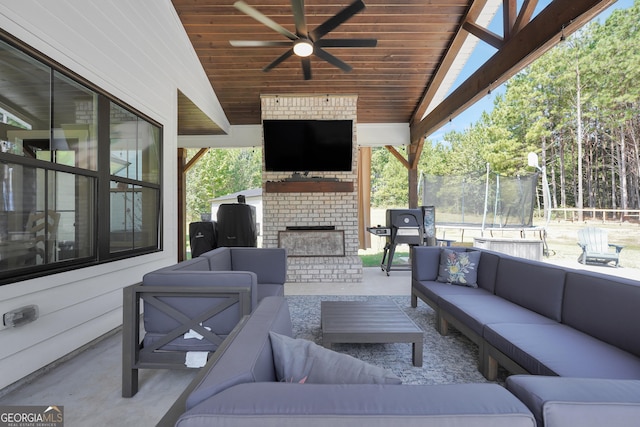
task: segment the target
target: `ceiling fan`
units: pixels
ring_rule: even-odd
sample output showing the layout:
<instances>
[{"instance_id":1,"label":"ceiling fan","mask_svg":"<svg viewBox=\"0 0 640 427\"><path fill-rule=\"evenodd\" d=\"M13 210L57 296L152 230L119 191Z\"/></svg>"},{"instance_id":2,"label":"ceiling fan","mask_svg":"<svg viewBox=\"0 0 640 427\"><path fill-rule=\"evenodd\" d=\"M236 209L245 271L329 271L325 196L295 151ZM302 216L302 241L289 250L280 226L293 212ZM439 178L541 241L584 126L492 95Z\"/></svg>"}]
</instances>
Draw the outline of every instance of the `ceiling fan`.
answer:
<instances>
[{"instance_id":1,"label":"ceiling fan","mask_svg":"<svg viewBox=\"0 0 640 427\"><path fill-rule=\"evenodd\" d=\"M311 31L307 30L306 20L304 12L304 0L290 0L293 13L295 26L295 34L280 25L243 1L235 1L234 6L239 10L289 39L288 41L251 41L231 40L230 44L235 47L260 47L291 46L287 51L263 68L266 73L293 55L300 57L305 81L311 79L311 68L310 55L314 55L346 72L352 71L352 67L328 52L323 48L340 47L346 48L355 47L374 47L378 44L376 39L323 39L323 37L366 7L362 0L357 0Z\"/></svg>"}]
</instances>

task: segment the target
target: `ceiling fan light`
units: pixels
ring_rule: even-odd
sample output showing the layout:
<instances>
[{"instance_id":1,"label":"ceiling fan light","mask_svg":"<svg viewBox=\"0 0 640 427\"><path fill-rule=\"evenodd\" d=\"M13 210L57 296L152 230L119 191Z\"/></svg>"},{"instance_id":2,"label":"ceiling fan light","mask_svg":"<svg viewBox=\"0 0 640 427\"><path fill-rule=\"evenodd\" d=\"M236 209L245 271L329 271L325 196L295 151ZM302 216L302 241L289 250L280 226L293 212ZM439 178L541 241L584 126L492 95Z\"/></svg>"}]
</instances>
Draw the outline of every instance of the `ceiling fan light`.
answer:
<instances>
[{"instance_id":1,"label":"ceiling fan light","mask_svg":"<svg viewBox=\"0 0 640 427\"><path fill-rule=\"evenodd\" d=\"M305 39L301 39L296 42L293 47L293 50L296 55L300 57L306 57L310 56L313 52L313 45L310 41Z\"/></svg>"}]
</instances>

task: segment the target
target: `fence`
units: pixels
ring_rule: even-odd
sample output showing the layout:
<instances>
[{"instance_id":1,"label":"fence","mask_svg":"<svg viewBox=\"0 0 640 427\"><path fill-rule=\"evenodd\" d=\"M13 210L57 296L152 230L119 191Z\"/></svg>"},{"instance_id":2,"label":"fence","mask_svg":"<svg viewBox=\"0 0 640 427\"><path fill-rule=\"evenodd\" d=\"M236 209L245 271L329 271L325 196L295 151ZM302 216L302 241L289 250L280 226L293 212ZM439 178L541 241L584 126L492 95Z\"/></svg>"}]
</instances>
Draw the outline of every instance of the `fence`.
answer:
<instances>
[{"instance_id":1,"label":"fence","mask_svg":"<svg viewBox=\"0 0 640 427\"><path fill-rule=\"evenodd\" d=\"M552 218L558 220L573 221L578 221L580 211L582 210L583 220L588 221L615 222L629 222L640 223L640 210L634 209L611 209L589 208L577 209L579 208L555 208L551 210Z\"/></svg>"}]
</instances>

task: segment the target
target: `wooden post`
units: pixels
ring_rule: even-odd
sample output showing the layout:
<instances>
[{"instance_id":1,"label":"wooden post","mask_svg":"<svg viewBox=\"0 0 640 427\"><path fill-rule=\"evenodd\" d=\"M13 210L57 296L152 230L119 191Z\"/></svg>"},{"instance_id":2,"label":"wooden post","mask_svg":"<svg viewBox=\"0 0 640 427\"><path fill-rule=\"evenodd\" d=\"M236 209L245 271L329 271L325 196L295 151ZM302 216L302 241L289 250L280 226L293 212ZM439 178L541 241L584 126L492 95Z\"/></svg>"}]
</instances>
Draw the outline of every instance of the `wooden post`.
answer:
<instances>
[{"instance_id":1,"label":"wooden post","mask_svg":"<svg viewBox=\"0 0 640 427\"><path fill-rule=\"evenodd\" d=\"M187 149L183 148L178 148L177 176L178 180L177 190L178 200L177 206L178 236L177 242L178 246L177 254L178 256L178 263L186 259L186 176L186 165Z\"/></svg>"}]
</instances>

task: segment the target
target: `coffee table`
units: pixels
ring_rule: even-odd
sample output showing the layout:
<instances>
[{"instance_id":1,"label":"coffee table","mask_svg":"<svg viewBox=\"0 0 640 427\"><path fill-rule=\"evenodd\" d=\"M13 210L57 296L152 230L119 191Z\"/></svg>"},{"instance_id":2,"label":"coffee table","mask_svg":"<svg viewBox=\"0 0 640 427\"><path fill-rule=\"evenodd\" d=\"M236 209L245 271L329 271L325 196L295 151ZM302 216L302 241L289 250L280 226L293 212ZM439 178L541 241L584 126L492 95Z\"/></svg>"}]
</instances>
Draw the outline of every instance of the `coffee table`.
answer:
<instances>
[{"instance_id":1,"label":"coffee table","mask_svg":"<svg viewBox=\"0 0 640 427\"><path fill-rule=\"evenodd\" d=\"M321 318L322 340L323 346L330 349L333 343L412 343L412 361L414 366L422 366L423 356L423 332L393 301L321 301Z\"/></svg>"}]
</instances>

